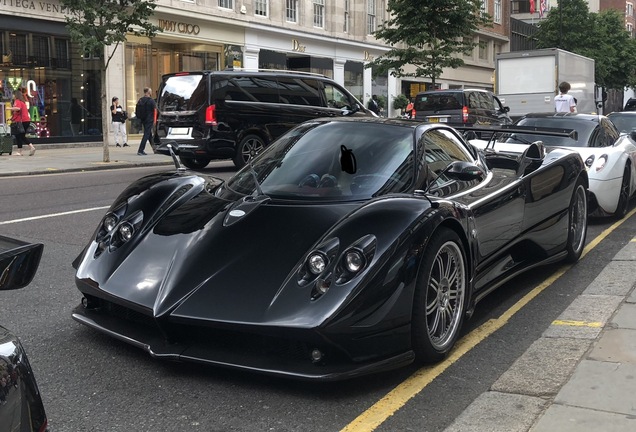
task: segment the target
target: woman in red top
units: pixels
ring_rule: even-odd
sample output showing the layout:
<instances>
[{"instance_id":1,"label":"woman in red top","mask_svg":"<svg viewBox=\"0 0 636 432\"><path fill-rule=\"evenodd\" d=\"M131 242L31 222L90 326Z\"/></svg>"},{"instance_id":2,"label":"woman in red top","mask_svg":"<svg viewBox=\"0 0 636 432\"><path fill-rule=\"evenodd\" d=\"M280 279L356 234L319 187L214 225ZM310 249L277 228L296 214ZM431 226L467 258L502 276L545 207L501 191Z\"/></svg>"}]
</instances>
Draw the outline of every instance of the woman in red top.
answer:
<instances>
[{"instance_id":1,"label":"woman in red top","mask_svg":"<svg viewBox=\"0 0 636 432\"><path fill-rule=\"evenodd\" d=\"M35 154L35 148L26 136L26 131L30 124L30 117L24 96L21 90L19 89L13 91L14 103L10 110L12 110L13 114L11 119L12 123L19 122L23 124L25 132L21 133L15 135L18 149L14 154L18 156L22 156L21 150L24 144L29 146L30 150L29 157Z\"/></svg>"}]
</instances>

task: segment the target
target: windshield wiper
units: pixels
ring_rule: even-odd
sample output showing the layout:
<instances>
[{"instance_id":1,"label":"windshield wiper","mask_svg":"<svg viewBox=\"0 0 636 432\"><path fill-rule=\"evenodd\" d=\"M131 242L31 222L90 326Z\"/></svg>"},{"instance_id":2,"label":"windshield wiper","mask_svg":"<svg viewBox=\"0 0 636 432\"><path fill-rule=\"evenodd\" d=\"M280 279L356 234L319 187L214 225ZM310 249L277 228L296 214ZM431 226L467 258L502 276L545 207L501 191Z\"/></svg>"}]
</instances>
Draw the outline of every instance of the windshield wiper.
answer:
<instances>
[{"instance_id":1,"label":"windshield wiper","mask_svg":"<svg viewBox=\"0 0 636 432\"><path fill-rule=\"evenodd\" d=\"M258 179L256 171L254 170L251 158L248 162L249 164L250 172L254 180L257 194L255 195L258 196L265 196L264 192L262 190L259 182Z\"/></svg>"}]
</instances>

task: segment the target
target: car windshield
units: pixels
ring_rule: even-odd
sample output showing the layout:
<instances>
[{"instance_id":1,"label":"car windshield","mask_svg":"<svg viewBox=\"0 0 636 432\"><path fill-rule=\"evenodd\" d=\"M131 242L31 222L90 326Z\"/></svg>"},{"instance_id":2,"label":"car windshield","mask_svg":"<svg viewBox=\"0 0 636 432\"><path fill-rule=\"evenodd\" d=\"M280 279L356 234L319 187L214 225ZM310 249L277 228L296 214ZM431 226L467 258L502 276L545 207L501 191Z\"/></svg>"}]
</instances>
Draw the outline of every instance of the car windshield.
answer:
<instances>
[{"instance_id":1,"label":"car windshield","mask_svg":"<svg viewBox=\"0 0 636 432\"><path fill-rule=\"evenodd\" d=\"M608 115L608 117L621 133L629 133L636 128L636 115L632 114L613 113Z\"/></svg>"},{"instance_id":2,"label":"car windshield","mask_svg":"<svg viewBox=\"0 0 636 432\"><path fill-rule=\"evenodd\" d=\"M227 184L228 189L243 194L263 193L273 198L292 200L324 200L349 201L365 199L389 193L407 191L412 182L414 168L413 157L414 129L409 126L392 125L362 122L332 122L317 121L305 123L293 129L270 146L261 154L229 180ZM262 190L257 192L256 177Z\"/></svg>"},{"instance_id":3,"label":"car windshield","mask_svg":"<svg viewBox=\"0 0 636 432\"><path fill-rule=\"evenodd\" d=\"M525 144L539 140L543 142L544 145L549 146L586 147L594 130L598 123L595 119L591 119L579 117L529 117L520 119L515 125L520 126L530 126L539 128L543 127L546 128L576 130L577 134L577 140L567 137L552 136L536 134L511 134L504 142L511 143L521 143Z\"/></svg>"}]
</instances>

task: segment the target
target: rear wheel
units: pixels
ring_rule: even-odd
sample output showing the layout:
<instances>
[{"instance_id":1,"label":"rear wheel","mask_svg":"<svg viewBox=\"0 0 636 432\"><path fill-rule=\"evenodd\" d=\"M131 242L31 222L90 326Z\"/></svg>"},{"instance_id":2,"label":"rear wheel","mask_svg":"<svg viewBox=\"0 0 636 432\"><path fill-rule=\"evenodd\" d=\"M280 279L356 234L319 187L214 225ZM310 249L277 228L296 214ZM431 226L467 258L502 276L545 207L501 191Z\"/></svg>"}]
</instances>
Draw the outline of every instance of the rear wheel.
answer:
<instances>
[{"instance_id":1,"label":"rear wheel","mask_svg":"<svg viewBox=\"0 0 636 432\"><path fill-rule=\"evenodd\" d=\"M432 237L420 264L414 298L412 325L412 341L417 361L422 362L437 362L446 357L454 345L462 325L465 313L467 298L467 281L465 257L462 243L458 235L450 229L441 228Z\"/></svg>"},{"instance_id":2,"label":"rear wheel","mask_svg":"<svg viewBox=\"0 0 636 432\"><path fill-rule=\"evenodd\" d=\"M180 160L182 164L188 168L193 169L200 169L204 168L209 164L210 160L209 158L190 158L180 157Z\"/></svg>"},{"instance_id":3,"label":"rear wheel","mask_svg":"<svg viewBox=\"0 0 636 432\"><path fill-rule=\"evenodd\" d=\"M627 213L629 205L630 180L631 174L629 165L626 165L624 171L619 194L619 199L617 204L617 208L614 214L616 219L620 219L624 218Z\"/></svg>"},{"instance_id":4,"label":"rear wheel","mask_svg":"<svg viewBox=\"0 0 636 432\"><path fill-rule=\"evenodd\" d=\"M238 146L236 154L233 160L234 163L237 168L241 168L247 164L249 160L256 156L257 154L265 148L265 143L263 139L256 135L248 135L242 139Z\"/></svg>"},{"instance_id":5,"label":"rear wheel","mask_svg":"<svg viewBox=\"0 0 636 432\"><path fill-rule=\"evenodd\" d=\"M584 248L587 230L587 217L588 213L587 198L587 191L582 180L580 178L576 184L571 201L569 211L567 250L567 254L566 261L570 263L576 262L580 257Z\"/></svg>"}]
</instances>

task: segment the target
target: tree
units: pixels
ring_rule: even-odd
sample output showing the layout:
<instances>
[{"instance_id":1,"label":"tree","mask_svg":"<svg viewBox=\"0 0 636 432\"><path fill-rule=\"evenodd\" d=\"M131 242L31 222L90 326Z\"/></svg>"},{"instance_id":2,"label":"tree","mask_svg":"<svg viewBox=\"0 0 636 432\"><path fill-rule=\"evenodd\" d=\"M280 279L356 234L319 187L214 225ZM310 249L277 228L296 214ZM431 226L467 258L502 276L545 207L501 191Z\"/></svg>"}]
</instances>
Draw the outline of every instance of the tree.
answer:
<instances>
[{"instance_id":1,"label":"tree","mask_svg":"<svg viewBox=\"0 0 636 432\"><path fill-rule=\"evenodd\" d=\"M387 8L390 18L380 25L374 36L385 41L392 48L365 66L374 67L380 73L385 74L389 72L396 77L412 76L417 77L430 77L433 85L445 68L457 68L465 64L459 53L470 53L477 44L473 40L473 34L480 28L491 25L490 16L481 12L481 0L388 0ZM404 65L415 65L415 72L405 72Z\"/></svg>"},{"instance_id":2,"label":"tree","mask_svg":"<svg viewBox=\"0 0 636 432\"><path fill-rule=\"evenodd\" d=\"M142 35L152 37L161 29L148 21L156 6L155 0L60 0L61 5L66 8L66 24L72 41L78 44L82 55L89 53L98 53L104 56L101 72L101 94L103 143L103 162L110 162L108 146L109 117L108 110L109 105L106 92L106 73L111 60L119 46L126 41L127 34ZM107 56L105 47L112 46L111 52Z\"/></svg>"}]
</instances>

